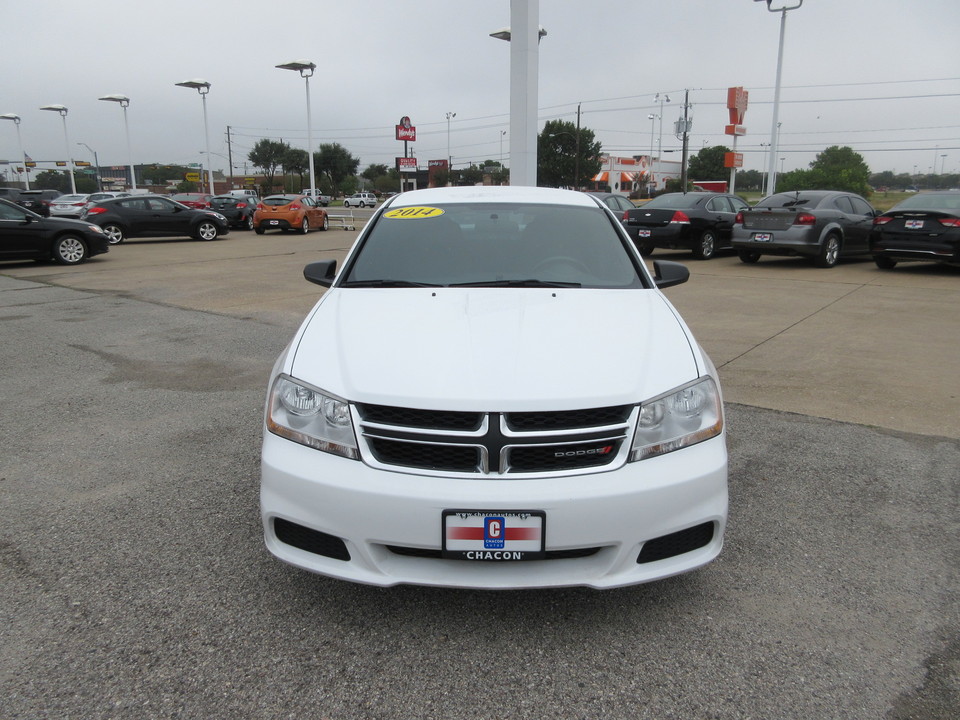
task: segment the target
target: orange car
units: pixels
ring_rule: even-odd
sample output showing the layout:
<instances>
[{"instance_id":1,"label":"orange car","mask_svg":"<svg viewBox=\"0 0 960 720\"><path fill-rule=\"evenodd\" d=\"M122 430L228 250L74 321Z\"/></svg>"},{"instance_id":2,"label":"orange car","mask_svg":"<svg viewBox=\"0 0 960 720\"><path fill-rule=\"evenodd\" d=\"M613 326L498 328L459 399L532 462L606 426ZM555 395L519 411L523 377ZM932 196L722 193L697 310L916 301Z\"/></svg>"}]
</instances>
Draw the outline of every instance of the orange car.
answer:
<instances>
[{"instance_id":1,"label":"orange car","mask_svg":"<svg viewBox=\"0 0 960 720\"><path fill-rule=\"evenodd\" d=\"M326 211L319 206L312 198L299 194L284 194L282 195L273 195L263 198L258 205L253 217L254 229L257 234L264 234L267 229L291 230L295 229L305 235L311 228L328 229L329 223Z\"/></svg>"}]
</instances>

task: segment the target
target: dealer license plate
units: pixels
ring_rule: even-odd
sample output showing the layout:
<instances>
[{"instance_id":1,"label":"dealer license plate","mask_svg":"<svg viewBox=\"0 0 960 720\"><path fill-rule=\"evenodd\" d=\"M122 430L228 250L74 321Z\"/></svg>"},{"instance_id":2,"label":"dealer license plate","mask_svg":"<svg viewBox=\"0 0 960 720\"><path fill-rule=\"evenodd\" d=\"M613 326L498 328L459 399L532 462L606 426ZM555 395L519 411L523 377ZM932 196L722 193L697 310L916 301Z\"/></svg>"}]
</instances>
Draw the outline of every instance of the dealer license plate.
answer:
<instances>
[{"instance_id":1,"label":"dealer license plate","mask_svg":"<svg viewBox=\"0 0 960 720\"><path fill-rule=\"evenodd\" d=\"M651 236L651 231L648 229L639 229L638 232L638 237L642 237L646 238Z\"/></svg>"},{"instance_id":2,"label":"dealer license plate","mask_svg":"<svg viewBox=\"0 0 960 720\"><path fill-rule=\"evenodd\" d=\"M763 233L759 232L752 235L752 239L757 242L770 242L774 239L772 233Z\"/></svg>"},{"instance_id":3,"label":"dealer license plate","mask_svg":"<svg viewBox=\"0 0 960 720\"><path fill-rule=\"evenodd\" d=\"M545 558L545 513L541 511L510 511L444 510L442 514L442 557L453 559L503 561L536 560Z\"/></svg>"},{"instance_id":4,"label":"dealer license plate","mask_svg":"<svg viewBox=\"0 0 960 720\"><path fill-rule=\"evenodd\" d=\"M923 228L924 222L923 220L905 220L905 227L908 229L919 229Z\"/></svg>"},{"instance_id":5,"label":"dealer license plate","mask_svg":"<svg viewBox=\"0 0 960 720\"><path fill-rule=\"evenodd\" d=\"M280 221L276 220L271 220L269 221L268 221L270 225L278 225Z\"/></svg>"}]
</instances>

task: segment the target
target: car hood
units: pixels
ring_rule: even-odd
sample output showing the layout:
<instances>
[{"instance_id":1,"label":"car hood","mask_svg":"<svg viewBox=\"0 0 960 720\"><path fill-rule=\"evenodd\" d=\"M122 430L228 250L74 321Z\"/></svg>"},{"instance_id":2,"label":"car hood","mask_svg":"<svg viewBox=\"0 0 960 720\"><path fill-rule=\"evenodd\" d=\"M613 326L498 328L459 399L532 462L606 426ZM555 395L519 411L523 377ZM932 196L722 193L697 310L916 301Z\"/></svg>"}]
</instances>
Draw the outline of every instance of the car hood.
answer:
<instances>
[{"instance_id":1,"label":"car hood","mask_svg":"<svg viewBox=\"0 0 960 720\"><path fill-rule=\"evenodd\" d=\"M653 290L456 289L331 289L315 308L291 345L280 369L321 389L351 401L456 410L513 411L532 408L550 410L634 403L656 396L699 376L702 358L685 325L660 292Z\"/></svg>"}]
</instances>

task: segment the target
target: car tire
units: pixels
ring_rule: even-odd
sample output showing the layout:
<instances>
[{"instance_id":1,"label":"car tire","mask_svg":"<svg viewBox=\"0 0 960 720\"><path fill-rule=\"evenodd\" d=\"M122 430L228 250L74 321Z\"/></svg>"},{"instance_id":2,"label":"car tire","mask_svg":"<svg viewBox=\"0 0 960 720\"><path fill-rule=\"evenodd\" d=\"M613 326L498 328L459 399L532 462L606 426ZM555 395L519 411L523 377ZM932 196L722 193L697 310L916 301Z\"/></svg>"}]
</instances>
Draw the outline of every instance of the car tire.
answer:
<instances>
[{"instance_id":1,"label":"car tire","mask_svg":"<svg viewBox=\"0 0 960 720\"><path fill-rule=\"evenodd\" d=\"M708 260L715 256L717 245L717 238L716 233L712 230L708 229L703 231L699 238L698 243L693 249L693 253L696 258L700 260Z\"/></svg>"},{"instance_id":2,"label":"car tire","mask_svg":"<svg viewBox=\"0 0 960 720\"><path fill-rule=\"evenodd\" d=\"M87 257L88 252L85 243L77 236L68 234L60 237L55 241L53 248L53 257L59 264L68 265L74 265L84 261Z\"/></svg>"},{"instance_id":3,"label":"car tire","mask_svg":"<svg viewBox=\"0 0 960 720\"><path fill-rule=\"evenodd\" d=\"M346 200L344 200L343 203L343 207L345 208L349 208L350 206L349 202Z\"/></svg>"},{"instance_id":4,"label":"car tire","mask_svg":"<svg viewBox=\"0 0 960 720\"><path fill-rule=\"evenodd\" d=\"M252 216L248 216L245 225L245 229L250 230L255 230L255 224Z\"/></svg>"},{"instance_id":5,"label":"car tire","mask_svg":"<svg viewBox=\"0 0 960 720\"><path fill-rule=\"evenodd\" d=\"M302 221L300 228L300 233L304 235L308 234L310 229L309 222L308 218L305 216Z\"/></svg>"},{"instance_id":6,"label":"car tire","mask_svg":"<svg viewBox=\"0 0 960 720\"><path fill-rule=\"evenodd\" d=\"M887 270L895 268L898 262L897 260L886 256L881 256L877 255L879 256L874 256L874 262L878 268Z\"/></svg>"},{"instance_id":7,"label":"car tire","mask_svg":"<svg viewBox=\"0 0 960 720\"><path fill-rule=\"evenodd\" d=\"M218 228L214 223L205 221L199 224L196 229L196 239L207 241L216 240L220 233Z\"/></svg>"},{"instance_id":8,"label":"car tire","mask_svg":"<svg viewBox=\"0 0 960 720\"><path fill-rule=\"evenodd\" d=\"M365 207L365 203L361 200L358 205L361 209Z\"/></svg>"},{"instance_id":9,"label":"car tire","mask_svg":"<svg viewBox=\"0 0 960 720\"><path fill-rule=\"evenodd\" d=\"M841 246L841 241L839 236L834 233L830 233L825 239L818 253L813 260L815 266L822 268L831 268L836 265L839 257Z\"/></svg>"},{"instance_id":10,"label":"car tire","mask_svg":"<svg viewBox=\"0 0 960 720\"><path fill-rule=\"evenodd\" d=\"M325 213L323 218L323 222L321 227L321 231L327 231L329 228L329 218Z\"/></svg>"},{"instance_id":11,"label":"car tire","mask_svg":"<svg viewBox=\"0 0 960 720\"><path fill-rule=\"evenodd\" d=\"M655 247L652 243L638 243L638 249L640 253L643 257L647 257L651 255L654 251Z\"/></svg>"},{"instance_id":12,"label":"car tire","mask_svg":"<svg viewBox=\"0 0 960 720\"><path fill-rule=\"evenodd\" d=\"M741 262L748 264L753 264L758 262L761 256L761 253L754 251L740 249L742 250L738 250L738 256Z\"/></svg>"},{"instance_id":13,"label":"car tire","mask_svg":"<svg viewBox=\"0 0 960 720\"><path fill-rule=\"evenodd\" d=\"M261 235L265 234L265 229L259 226L254 228L254 230L257 235Z\"/></svg>"},{"instance_id":14,"label":"car tire","mask_svg":"<svg viewBox=\"0 0 960 720\"><path fill-rule=\"evenodd\" d=\"M115 245L124 242L125 238L123 228L115 224L108 224L102 227L110 245Z\"/></svg>"}]
</instances>

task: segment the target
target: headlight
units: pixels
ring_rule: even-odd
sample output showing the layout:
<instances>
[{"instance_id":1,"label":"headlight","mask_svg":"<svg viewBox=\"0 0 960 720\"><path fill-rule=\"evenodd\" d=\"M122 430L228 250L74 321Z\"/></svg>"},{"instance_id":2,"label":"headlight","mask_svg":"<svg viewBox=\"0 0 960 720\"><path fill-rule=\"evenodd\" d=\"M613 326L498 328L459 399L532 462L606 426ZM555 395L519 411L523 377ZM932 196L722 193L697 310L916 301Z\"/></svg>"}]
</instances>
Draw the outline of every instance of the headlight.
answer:
<instances>
[{"instance_id":1,"label":"headlight","mask_svg":"<svg viewBox=\"0 0 960 720\"><path fill-rule=\"evenodd\" d=\"M359 454L351 420L349 405L346 401L321 391L286 375L279 375L273 385L268 398L266 424L269 432L314 449L358 460Z\"/></svg>"},{"instance_id":2,"label":"headlight","mask_svg":"<svg viewBox=\"0 0 960 720\"><path fill-rule=\"evenodd\" d=\"M103 232L102 228L96 225L88 225L88 230L92 231L90 232L98 233L102 234Z\"/></svg>"},{"instance_id":3,"label":"headlight","mask_svg":"<svg viewBox=\"0 0 960 720\"><path fill-rule=\"evenodd\" d=\"M713 378L707 377L687 384L642 404L635 437L630 457L632 462L664 454L699 443L720 434L723 429L722 405L719 390Z\"/></svg>"}]
</instances>

